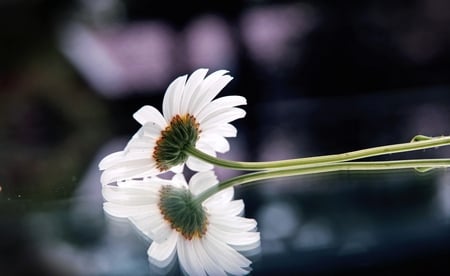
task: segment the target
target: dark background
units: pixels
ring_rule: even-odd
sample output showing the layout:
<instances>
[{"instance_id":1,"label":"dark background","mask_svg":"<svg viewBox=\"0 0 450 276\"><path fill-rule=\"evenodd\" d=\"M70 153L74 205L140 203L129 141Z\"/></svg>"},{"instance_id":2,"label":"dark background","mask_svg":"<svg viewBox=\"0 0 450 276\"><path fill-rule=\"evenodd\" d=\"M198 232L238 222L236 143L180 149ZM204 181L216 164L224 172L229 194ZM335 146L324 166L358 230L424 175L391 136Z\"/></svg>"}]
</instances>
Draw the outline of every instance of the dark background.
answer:
<instances>
[{"instance_id":1,"label":"dark background","mask_svg":"<svg viewBox=\"0 0 450 276\"><path fill-rule=\"evenodd\" d=\"M213 1L191 1L175 2L102 0L98 1L4 0L0 5L0 275L146 275L150 273L146 257L147 245L129 226L108 222L103 215L97 164L103 156L122 147L139 126L130 116L143 105L148 103L160 109L165 88L177 76L190 73L200 67L229 70L234 79L220 95L237 94L247 97L247 117L234 123L239 131L226 158L241 160L269 160L336 153L385 144L407 142L417 133L432 136L449 135L450 91L450 2L444 0L400 1ZM341 173L291 178L237 188L237 197L246 200L246 217L257 218L263 247L252 266L254 275L288 274L319 275L380 274L447 275L450 252L450 176L447 169L423 174L411 171L377 173ZM378 158L385 161L397 158L450 157L449 148L441 148ZM218 169L219 178L226 179L236 173Z\"/></svg>"}]
</instances>

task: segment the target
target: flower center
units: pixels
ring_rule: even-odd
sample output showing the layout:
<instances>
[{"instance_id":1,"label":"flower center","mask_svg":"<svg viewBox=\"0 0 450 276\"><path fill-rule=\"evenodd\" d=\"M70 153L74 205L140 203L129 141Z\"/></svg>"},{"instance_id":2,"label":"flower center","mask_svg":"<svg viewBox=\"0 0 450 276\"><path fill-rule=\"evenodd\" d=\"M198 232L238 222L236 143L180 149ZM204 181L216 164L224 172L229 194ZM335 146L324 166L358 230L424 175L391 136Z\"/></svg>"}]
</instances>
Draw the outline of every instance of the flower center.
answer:
<instances>
[{"instance_id":1,"label":"flower center","mask_svg":"<svg viewBox=\"0 0 450 276\"><path fill-rule=\"evenodd\" d=\"M197 123L195 117L189 114L181 116L179 115L174 116L165 130L161 131L161 136L157 141L153 153L153 157L156 162L158 168L161 172L167 170L176 165L184 163L187 159L188 155L185 151L186 148L195 146L200 134L199 123Z\"/></svg>"},{"instance_id":2,"label":"flower center","mask_svg":"<svg viewBox=\"0 0 450 276\"><path fill-rule=\"evenodd\" d=\"M186 189L169 186L162 186L160 193L160 200L158 205L165 220L168 221L171 227L183 235L186 239L190 240L195 237L200 238L206 233L208 223L205 212L200 203L194 200L190 191Z\"/></svg>"}]
</instances>

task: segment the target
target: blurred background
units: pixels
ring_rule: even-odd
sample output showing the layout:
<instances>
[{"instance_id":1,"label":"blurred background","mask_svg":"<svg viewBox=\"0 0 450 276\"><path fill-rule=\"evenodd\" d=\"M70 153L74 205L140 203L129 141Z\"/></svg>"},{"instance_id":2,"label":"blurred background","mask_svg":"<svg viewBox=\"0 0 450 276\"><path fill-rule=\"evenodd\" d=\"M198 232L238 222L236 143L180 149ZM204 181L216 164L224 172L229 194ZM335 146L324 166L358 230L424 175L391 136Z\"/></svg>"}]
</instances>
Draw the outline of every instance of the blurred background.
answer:
<instances>
[{"instance_id":1,"label":"blurred background","mask_svg":"<svg viewBox=\"0 0 450 276\"><path fill-rule=\"evenodd\" d=\"M220 95L237 94L248 98L247 117L236 122L238 137L231 140L231 151L222 157L238 160L268 160L337 153L385 144L407 142L417 134L433 136L450 135L450 2L443 0L389 1L225 1L196 1L78 0L1 0L0 9L0 275L149 275L156 272L149 268L146 253L148 245L128 224L109 221L104 217L97 164L106 154L121 149L139 127L131 115L143 105L148 104L160 109L165 88L177 76L190 73L200 67L229 70L234 79ZM339 173L283 179L237 188L236 196L246 202L246 216L257 219L262 240L261 252L254 259L252 275L377 275L381 274L448 275L450 252L450 171L438 170L423 174L413 171L377 173ZM383 157L377 159L450 157L450 148L438 148L414 153ZM223 180L237 173L219 169L216 174Z\"/></svg>"}]
</instances>

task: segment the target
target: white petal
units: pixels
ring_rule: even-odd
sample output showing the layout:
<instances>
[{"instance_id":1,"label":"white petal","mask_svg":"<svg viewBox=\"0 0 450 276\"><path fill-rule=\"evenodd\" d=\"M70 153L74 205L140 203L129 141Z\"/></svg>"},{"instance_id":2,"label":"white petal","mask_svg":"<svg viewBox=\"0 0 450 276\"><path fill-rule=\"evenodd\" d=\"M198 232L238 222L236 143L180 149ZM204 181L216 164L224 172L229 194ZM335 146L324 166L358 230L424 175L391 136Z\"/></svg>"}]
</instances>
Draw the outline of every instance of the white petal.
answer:
<instances>
[{"instance_id":1,"label":"white petal","mask_svg":"<svg viewBox=\"0 0 450 276\"><path fill-rule=\"evenodd\" d=\"M185 75L175 79L169 86L166 91L163 101L163 112L167 122L170 122L173 116L179 114L180 104L182 98L184 87L186 83L187 75Z\"/></svg>"},{"instance_id":2,"label":"white petal","mask_svg":"<svg viewBox=\"0 0 450 276\"><path fill-rule=\"evenodd\" d=\"M202 243L200 239L194 239L192 240L193 250L194 250L196 254L198 259L208 275L221 275L226 276L226 275L225 271L221 268L221 266L216 263L215 262L208 254L204 248Z\"/></svg>"},{"instance_id":3,"label":"white petal","mask_svg":"<svg viewBox=\"0 0 450 276\"><path fill-rule=\"evenodd\" d=\"M185 243L187 246L188 251L192 253L188 256L191 263L194 264L195 267L197 267L197 271L201 274L198 275L206 275L206 270L203 264L203 262L197 254L197 252L194 246L194 241L198 243L200 242L200 239L195 238L195 239L190 240Z\"/></svg>"},{"instance_id":4,"label":"white petal","mask_svg":"<svg viewBox=\"0 0 450 276\"><path fill-rule=\"evenodd\" d=\"M173 250L170 255L166 260L162 261L158 261L150 256L148 257L150 272L149 270L150 275L169 275L169 272L172 271L177 264L176 259L176 250ZM149 251L153 244L150 247L147 252Z\"/></svg>"},{"instance_id":5,"label":"white petal","mask_svg":"<svg viewBox=\"0 0 450 276\"><path fill-rule=\"evenodd\" d=\"M211 170L215 167L213 165L206 162L198 159L194 157L191 156L187 158L186 164L191 170L196 171L202 171ZM215 151L213 150L211 146L206 143L202 143L201 139L200 138L196 145L196 148L201 151L207 154L215 157L216 155Z\"/></svg>"},{"instance_id":6,"label":"white petal","mask_svg":"<svg viewBox=\"0 0 450 276\"><path fill-rule=\"evenodd\" d=\"M163 129L166 127L167 123L163 116L161 114L157 109L152 106L150 106L146 105L146 106L141 107L138 111L133 114L134 119L140 123L141 125L145 125L146 123L150 123L158 125L159 127Z\"/></svg>"},{"instance_id":7,"label":"white petal","mask_svg":"<svg viewBox=\"0 0 450 276\"><path fill-rule=\"evenodd\" d=\"M190 113L190 103L191 99L195 94L199 92L200 86L208 71L209 70L205 68L201 68L193 72L187 81L184 89L184 93L183 93L179 112L182 114Z\"/></svg>"},{"instance_id":8,"label":"white petal","mask_svg":"<svg viewBox=\"0 0 450 276\"><path fill-rule=\"evenodd\" d=\"M126 218L132 216L146 215L147 214L152 213L152 208L155 208L155 204L135 205L126 205L109 202L105 202L103 205L104 211L110 215L117 217Z\"/></svg>"},{"instance_id":9,"label":"white petal","mask_svg":"<svg viewBox=\"0 0 450 276\"><path fill-rule=\"evenodd\" d=\"M102 172L100 180L102 184L106 184L127 179L134 178L142 177L151 175L155 175L159 173L159 170L152 166L154 164L150 164L141 163L144 165L137 167L139 166L127 166L126 162L123 162L121 166L114 168L108 169Z\"/></svg>"},{"instance_id":10,"label":"white petal","mask_svg":"<svg viewBox=\"0 0 450 276\"><path fill-rule=\"evenodd\" d=\"M132 152L130 158L126 155L124 155L122 159L114 164L107 168L106 171L111 170L117 170L115 171L124 170L131 170L136 169L141 167L154 166L155 162L151 162L153 161L147 157L149 156L145 156L145 158L142 158L139 153ZM132 158L134 157L139 157L137 158Z\"/></svg>"},{"instance_id":11,"label":"white petal","mask_svg":"<svg viewBox=\"0 0 450 276\"><path fill-rule=\"evenodd\" d=\"M157 192L153 192L140 189L126 188L112 187L104 186L102 189L102 194L104 199L111 202L126 205L137 205L154 204L158 202L159 196Z\"/></svg>"},{"instance_id":12,"label":"white petal","mask_svg":"<svg viewBox=\"0 0 450 276\"><path fill-rule=\"evenodd\" d=\"M245 206L243 200L234 200L230 202L223 203L222 201L218 201L210 200L204 202L203 205L208 209L208 213L212 215L233 216L238 216L242 215Z\"/></svg>"},{"instance_id":13,"label":"white petal","mask_svg":"<svg viewBox=\"0 0 450 276\"><path fill-rule=\"evenodd\" d=\"M219 227L217 227L214 225L208 225L208 232L212 235L217 239L219 239L232 246L236 249L243 250L248 250L253 249L259 245L260 241L260 236L259 232L231 232L225 231Z\"/></svg>"},{"instance_id":14,"label":"white petal","mask_svg":"<svg viewBox=\"0 0 450 276\"><path fill-rule=\"evenodd\" d=\"M172 182L174 186L181 188L188 188L188 187L184 174L180 173L174 175L171 181Z\"/></svg>"},{"instance_id":15,"label":"white petal","mask_svg":"<svg viewBox=\"0 0 450 276\"><path fill-rule=\"evenodd\" d=\"M208 128L208 132L211 132L215 133L224 137L236 137L237 133L237 128L232 125L228 123L226 124L222 124L214 126L212 126Z\"/></svg>"},{"instance_id":16,"label":"white petal","mask_svg":"<svg viewBox=\"0 0 450 276\"><path fill-rule=\"evenodd\" d=\"M217 205L222 206L228 204L233 199L234 195L234 189L235 188L232 187L225 189L215 194L208 199L204 201L205 206L208 206L208 208L213 208L213 206Z\"/></svg>"},{"instance_id":17,"label":"white petal","mask_svg":"<svg viewBox=\"0 0 450 276\"><path fill-rule=\"evenodd\" d=\"M154 143L145 143L147 144L139 143L134 143L134 144L125 149L124 154L125 155L124 160L143 159L149 160L148 161L156 164L156 160L153 158L153 154L155 145Z\"/></svg>"},{"instance_id":18,"label":"white petal","mask_svg":"<svg viewBox=\"0 0 450 276\"><path fill-rule=\"evenodd\" d=\"M157 163L156 162L152 156L153 154L153 150L154 146L150 147L148 143L146 145L140 144L135 144L130 147L129 147L124 151L124 155L123 160L144 159L148 160L152 162Z\"/></svg>"},{"instance_id":19,"label":"white petal","mask_svg":"<svg viewBox=\"0 0 450 276\"><path fill-rule=\"evenodd\" d=\"M221 216L223 217L215 216L210 216L209 215L208 220L210 223L215 225L229 232L241 232L252 231L256 228L257 224L255 220L241 217L229 217Z\"/></svg>"},{"instance_id":20,"label":"white petal","mask_svg":"<svg viewBox=\"0 0 450 276\"><path fill-rule=\"evenodd\" d=\"M194 157L189 157L186 162L186 165L193 171L204 171L211 170L215 167L214 166L210 164L200 160Z\"/></svg>"},{"instance_id":21,"label":"white petal","mask_svg":"<svg viewBox=\"0 0 450 276\"><path fill-rule=\"evenodd\" d=\"M121 186L128 187L128 188L141 189L145 191L151 191L158 194L161 187L161 186L166 185L170 185L173 183L169 180L160 178L155 176L156 177L147 178L143 180L129 180L122 182L120 182Z\"/></svg>"},{"instance_id":22,"label":"white petal","mask_svg":"<svg viewBox=\"0 0 450 276\"><path fill-rule=\"evenodd\" d=\"M230 145L228 141L222 136L212 132L208 131L209 132L202 133L201 137L200 135L201 142L209 145L217 152L224 153L230 150Z\"/></svg>"},{"instance_id":23,"label":"white petal","mask_svg":"<svg viewBox=\"0 0 450 276\"><path fill-rule=\"evenodd\" d=\"M153 160L151 160L152 153L150 149L146 148L142 148L132 147L134 148L129 148L126 152L123 161L132 161L139 160L142 162L146 162L147 164L151 162L153 162ZM121 162L124 163L126 162Z\"/></svg>"},{"instance_id":24,"label":"white petal","mask_svg":"<svg viewBox=\"0 0 450 276\"><path fill-rule=\"evenodd\" d=\"M172 82L167 89L163 99L163 115L167 122L170 122L171 118L175 115L177 114L179 107L179 102L181 99L179 97L183 91L184 87L187 78L187 74L179 77Z\"/></svg>"},{"instance_id":25,"label":"white petal","mask_svg":"<svg viewBox=\"0 0 450 276\"><path fill-rule=\"evenodd\" d=\"M142 129L143 131L141 137L151 138L150 142L151 141L155 142L154 140L158 139L161 135L161 131L165 129L167 126L167 124L166 124L162 126L149 122L144 125L143 125ZM145 141L149 141L148 138L147 140L143 140Z\"/></svg>"},{"instance_id":26,"label":"white petal","mask_svg":"<svg viewBox=\"0 0 450 276\"><path fill-rule=\"evenodd\" d=\"M239 108L230 108L225 111L219 113L209 117L200 125L200 128L205 130L216 125L228 123L237 119L245 117L246 113L243 109Z\"/></svg>"},{"instance_id":27,"label":"white petal","mask_svg":"<svg viewBox=\"0 0 450 276\"><path fill-rule=\"evenodd\" d=\"M108 155L101 160L98 166L100 170L104 170L107 168L117 164L117 163L121 161L124 155L124 152L122 151L118 151L120 152L115 152Z\"/></svg>"},{"instance_id":28,"label":"white petal","mask_svg":"<svg viewBox=\"0 0 450 276\"><path fill-rule=\"evenodd\" d=\"M190 107L194 116L196 116L203 108L205 106L214 99L217 95L233 78L228 75L223 75L229 72L224 70L220 70L211 74L203 81L201 85L201 89L195 95L190 103Z\"/></svg>"},{"instance_id":29,"label":"white petal","mask_svg":"<svg viewBox=\"0 0 450 276\"><path fill-rule=\"evenodd\" d=\"M169 237L173 230L162 216L160 213L153 213L153 215L149 215L145 217L143 216L138 216L130 217L130 221L135 225L137 229L145 235L149 237L156 242L161 242L165 241Z\"/></svg>"},{"instance_id":30,"label":"white petal","mask_svg":"<svg viewBox=\"0 0 450 276\"><path fill-rule=\"evenodd\" d=\"M186 272L189 275L206 275L206 274L200 263L197 258L192 246L191 241L181 238L180 238L177 244L177 251L179 260L182 267Z\"/></svg>"},{"instance_id":31,"label":"white petal","mask_svg":"<svg viewBox=\"0 0 450 276\"><path fill-rule=\"evenodd\" d=\"M153 242L147 252L149 257L158 263L162 264L166 263L170 263L170 260L175 256L176 250L176 246L178 239L178 233L174 230L172 230L170 235L169 235L167 239L159 243L155 242Z\"/></svg>"},{"instance_id":32,"label":"white petal","mask_svg":"<svg viewBox=\"0 0 450 276\"><path fill-rule=\"evenodd\" d=\"M134 136L127 144L124 150L124 154L126 154L131 150L136 149L143 150L145 149L149 154L148 158L150 158L152 155L157 140L159 139L161 130L154 128L152 129L157 130L159 131L156 133L150 134L150 133L146 131L150 129L146 125L140 129L142 129L142 134Z\"/></svg>"},{"instance_id":33,"label":"white petal","mask_svg":"<svg viewBox=\"0 0 450 276\"><path fill-rule=\"evenodd\" d=\"M206 234L204 239L202 239L203 246L210 257L227 272L234 275L245 275L249 271L242 268L248 268L251 263L251 261L246 258L239 253L237 251L226 244L215 238L210 234Z\"/></svg>"},{"instance_id":34,"label":"white petal","mask_svg":"<svg viewBox=\"0 0 450 276\"><path fill-rule=\"evenodd\" d=\"M190 180L189 183L189 188L191 192L195 195L197 195L218 183L218 179L213 171L209 170L210 171L199 172L193 175Z\"/></svg>"},{"instance_id":35,"label":"white petal","mask_svg":"<svg viewBox=\"0 0 450 276\"><path fill-rule=\"evenodd\" d=\"M196 119L201 123L202 122L207 118L211 116L214 116L214 114L220 113L229 108L241 105L245 105L247 102L245 97L232 95L234 96L227 96L219 98L213 101L208 104L196 115Z\"/></svg>"},{"instance_id":36,"label":"white petal","mask_svg":"<svg viewBox=\"0 0 450 276\"><path fill-rule=\"evenodd\" d=\"M130 220L137 229L143 234L151 239L156 242L161 242L167 239L172 232L172 229L159 212L159 208L155 207L158 209L144 214L136 215L129 217Z\"/></svg>"},{"instance_id":37,"label":"white petal","mask_svg":"<svg viewBox=\"0 0 450 276\"><path fill-rule=\"evenodd\" d=\"M179 174L183 172L184 168L184 164L179 164L181 165L177 165L170 168L170 171L174 172L175 174Z\"/></svg>"}]
</instances>

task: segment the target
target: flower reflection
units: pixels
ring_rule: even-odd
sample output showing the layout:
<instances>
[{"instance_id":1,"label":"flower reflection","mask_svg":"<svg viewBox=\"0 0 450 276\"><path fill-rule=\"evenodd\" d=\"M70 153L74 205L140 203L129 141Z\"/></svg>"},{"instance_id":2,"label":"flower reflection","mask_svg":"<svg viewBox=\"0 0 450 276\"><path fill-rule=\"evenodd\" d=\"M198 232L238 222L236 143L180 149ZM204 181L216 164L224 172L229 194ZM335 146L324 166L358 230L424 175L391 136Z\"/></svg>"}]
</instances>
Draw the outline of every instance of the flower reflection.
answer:
<instances>
[{"instance_id":1,"label":"flower reflection","mask_svg":"<svg viewBox=\"0 0 450 276\"><path fill-rule=\"evenodd\" d=\"M259 232L255 232L256 226L256 220L240 217L244 209L244 204L242 200L233 200L234 188L229 188L217 193L202 203L195 200L196 196L218 182L215 174L211 171L196 173L191 178L188 185L182 175L176 175L170 180L155 178L140 180L131 180L117 183L117 186L111 185L105 185L102 192L106 201L104 207L105 212L114 217L128 218L144 236L149 238L153 241L148 251L151 271L158 274L170 272L178 261L183 271L190 275L243 275L249 273L251 261L245 257L243 252L252 253L259 247L260 241Z\"/></svg>"}]
</instances>

